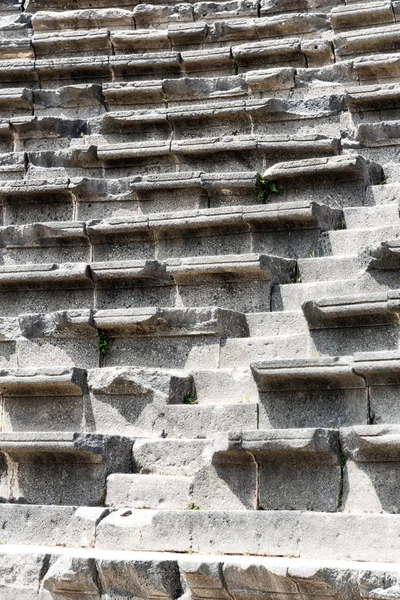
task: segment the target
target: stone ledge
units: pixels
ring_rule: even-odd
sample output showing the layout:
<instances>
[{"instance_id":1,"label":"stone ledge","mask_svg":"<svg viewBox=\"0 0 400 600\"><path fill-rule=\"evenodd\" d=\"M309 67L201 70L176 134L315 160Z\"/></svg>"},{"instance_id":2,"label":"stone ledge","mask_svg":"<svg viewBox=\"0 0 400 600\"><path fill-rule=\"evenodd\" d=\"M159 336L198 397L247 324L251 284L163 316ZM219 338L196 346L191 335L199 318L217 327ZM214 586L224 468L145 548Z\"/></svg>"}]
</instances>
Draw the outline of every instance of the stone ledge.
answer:
<instances>
[{"instance_id":1,"label":"stone ledge","mask_svg":"<svg viewBox=\"0 0 400 600\"><path fill-rule=\"evenodd\" d=\"M74 367L48 367L46 368L22 368L4 371L0 371L0 389L2 394L7 397L20 396L54 396L58 395L69 396L80 396L87 390L86 375L86 371L82 369Z\"/></svg>"},{"instance_id":2,"label":"stone ledge","mask_svg":"<svg viewBox=\"0 0 400 600\"><path fill-rule=\"evenodd\" d=\"M95 549L51 548L44 546L25 546L6 545L1 548L0 558L1 572L0 585L4 593L17 594L19 599L28 600L31 592L39 590L39 598L44 598L50 594L64 600L70 598L72 586L75 594L86 596L89 592L94 600L99 600L102 593L121 596L134 595L145 598L161 597L168 600L178 597L183 588L194 597L210 597L225 600L230 597L262 597L266 589L278 590L296 600L301 600L305 595L334 597L339 594L343 598L377 598L397 594L399 569L395 563L353 562L349 559L340 561L336 560L261 557L226 554L218 556L190 555L168 552L147 552L111 551ZM17 575L12 585L7 577L7 568Z\"/></svg>"},{"instance_id":3,"label":"stone ledge","mask_svg":"<svg viewBox=\"0 0 400 600\"><path fill-rule=\"evenodd\" d=\"M315 390L344 389L365 389L365 382L362 376L357 375L353 370L353 361L347 357L322 357L318 358L283 360L273 360L266 362L254 363L250 366L260 392L274 391Z\"/></svg>"}]
</instances>

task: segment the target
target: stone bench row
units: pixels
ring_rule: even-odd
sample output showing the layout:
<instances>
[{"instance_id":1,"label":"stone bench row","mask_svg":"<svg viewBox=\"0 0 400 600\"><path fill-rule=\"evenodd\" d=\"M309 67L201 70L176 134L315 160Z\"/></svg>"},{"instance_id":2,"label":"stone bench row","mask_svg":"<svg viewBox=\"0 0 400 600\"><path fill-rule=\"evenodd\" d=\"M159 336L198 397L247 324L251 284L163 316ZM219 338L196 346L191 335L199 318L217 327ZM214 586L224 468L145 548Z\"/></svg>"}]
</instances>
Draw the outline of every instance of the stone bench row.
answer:
<instances>
[{"instance_id":1,"label":"stone bench row","mask_svg":"<svg viewBox=\"0 0 400 600\"><path fill-rule=\"evenodd\" d=\"M184 509L191 504L205 510L312 510L328 512L399 512L396 490L400 469L399 461L400 455L399 426L372 426L345 427L339 430L319 429L308 429L237 431L218 434L214 440L176 440L168 438L164 440L139 439L133 445L133 461L139 474L111 475L107 483L106 504L115 508L178 510Z\"/></svg>"},{"instance_id":2,"label":"stone bench row","mask_svg":"<svg viewBox=\"0 0 400 600\"><path fill-rule=\"evenodd\" d=\"M275 53L290 54L290 47L292 57L286 60L298 61L295 66L307 66L307 57L316 65L330 63L334 59L331 44L315 39L315 35L327 28L327 22L323 16L307 17L299 17L283 21L275 17L268 17L261 19L247 19L222 22L218 24L208 24L204 22L184 24L168 25L168 29L111 31L107 29L82 29L75 31L35 32L30 34L28 29L23 37L10 37L4 34L0 35L0 60L6 61L12 58L22 60L48 57L53 55L62 49L65 56L78 57L89 53L98 56L108 57L128 55L132 56L153 50L161 50L170 51L170 58L174 56L172 50L183 53L182 60L185 61L185 52L197 49L210 49L228 46L235 42L239 44L248 41L269 40L263 44L276 44L278 38L286 36L285 43L277 46ZM240 58L242 49L238 45L238 51L234 46L233 51ZM292 36L302 35L304 42L297 37L292 40ZM315 44L320 45L319 52L315 52Z\"/></svg>"},{"instance_id":3,"label":"stone bench row","mask_svg":"<svg viewBox=\"0 0 400 600\"><path fill-rule=\"evenodd\" d=\"M188 138L174 141L152 140L152 141L94 145L85 143L85 139L75 138L66 148L34 150L34 143L28 152L6 152L0 155L0 169L1 179L46 179L88 177L101 178L102 174L109 178L113 179L144 174L150 165L154 173L169 172L176 171L178 165L180 171L199 171L210 172L216 169L216 158L218 159L217 172L228 172L231 168L239 172L249 170L249 164L258 172L281 161L296 160L315 157L324 158L340 154L340 139L321 135L291 135L285 134L276 136L266 135L247 135Z\"/></svg>"},{"instance_id":4,"label":"stone bench row","mask_svg":"<svg viewBox=\"0 0 400 600\"><path fill-rule=\"evenodd\" d=\"M68 57L42 58L35 60L0 60L0 84L8 87L18 82L25 87L29 84L44 87L59 86L68 82L75 84L81 80L85 83L94 83L98 82L140 80L174 78L185 76L200 76L231 75L268 67L316 67L334 62L330 43L295 39L290 38L265 42L251 43L228 47L178 51L151 52L113 56L86 54L84 62L81 55Z\"/></svg>"},{"instance_id":5,"label":"stone bench row","mask_svg":"<svg viewBox=\"0 0 400 600\"><path fill-rule=\"evenodd\" d=\"M56 530L51 520L51 510L46 508L46 528L39 526L41 513L32 507L9 507L18 509L8 513L14 518L7 519L7 534L4 533L4 540L12 535L16 538L21 529L31 531L35 547L9 547L2 545L0 563L3 567L0 575L0 584L4 594L18 594L18 597L25 600L27 595L39 590L38 598L57 598L58 600L70 600L72 586L75 595L87 596L89 592L93 600L99 600L103 592L110 597L163 598L164 600L173 600L184 589L194 597L232 598L244 600L245 597L256 597L265 594L265 589L279 590L295 600L300 600L305 596L318 597L322 593L333 598L337 593L338 587L343 598L350 596L356 599L379 598L383 593L392 595L397 592L398 566L387 562L340 562L330 556L329 559L293 560L293 558L243 556L200 556L195 562L191 555L168 552L108 552L100 549L74 550L72 548L54 547L50 549L47 543L36 541L46 539L46 531L60 531L60 539L72 539L68 526ZM329 530L331 537L335 528L339 533L341 524L345 529L351 523L351 530L349 536L353 553L357 543L350 536L359 531L361 539L362 518L356 523L353 517L338 518L342 520ZM64 507L54 507L53 518L62 520ZM314 525L311 532L307 532L306 519L303 522L304 543L314 533ZM389 525L383 517L373 521L374 528ZM27 527L21 526L24 511L28 514ZM17 575L11 583L8 576L9 569ZM303 555L308 556L307 544L302 544ZM373 543L371 556L378 556ZM370 533L367 539L370 548L373 535ZM392 553L384 553L387 561ZM5 521L8 515L3 504ZM62 538L63 529L67 531L66 537ZM234 533L240 533L240 528L234 528ZM254 519L256 525L259 525L258 519ZM322 524L322 514L318 521ZM396 547L392 545L393 555Z\"/></svg>"},{"instance_id":6,"label":"stone bench row","mask_svg":"<svg viewBox=\"0 0 400 600\"><path fill-rule=\"evenodd\" d=\"M378 562L396 562L399 550L398 535L400 520L399 515L368 515L332 514L291 511L149 511L123 509L110 515L101 521L97 529L96 547L110 550L161 551L173 551L212 554L222 553L296 557L305 559L346 560L374 560Z\"/></svg>"},{"instance_id":7,"label":"stone bench row","mask_svg":"<svg viewBox=\"0 0 400 600\"><path fill-rule=\"evenodd\" d=\"M174 106L149 110L127 111L114 111L86 120L81 118L71 119L42 115L37 116L19 115L0 120L0 140L7 151L31 150L56 150L78 144L78 140L84 141L85 146L119 142L121 138L127 142L154 141L155 145L199 137L206 128L210 136L215 135L223 136L230 135L233 129L238 136L268 134L275 122L284 135L286 128L294 137L300 127L305 128L307 122L318 119L321 124L329 123L331 135L340 135L339 127L335 127L335 122L345 109L343 96L325 97L313 101L311 105L309 101L276 99L244 99L211 101L206 104L193 104L189 107ZM137 135L140 127L141 135Z\"/></svg>"},{"instance_id":8,"label":"stone bench row","mask_svg":"<svg viewBox=\"0 0 400 600\"><path fill-rule=\"evenodd\" d=\"M259 8L261 15L278 13L283 12L315 12L315 3L309 0L280 0L272 5L266 0L259 1ZM28 12L47 11L51 10L60 11L59 3L49 4L48 0L30 0L23 6ZM117 4L111 0L97 0L95 8L99 9L108 8L113 8L132 9L132 6L142 6L140 2L129 0L119 0ZM62 10L93 9L93 2L90 0L64 0ZM21 0L4 0L4 6L2 10L12 12L10 6L17 10L21 10ZM343 3L339 0L323 0L318 6L320 10L325 10L331 7ZM221 10L228 9L232 2L216 2L216 7ZM166 3L173 8L176 4L176 0ZM248 3L244 3L244 10L246 10ZM242 9L242 5L240 5L240 12Z\"/></svg>"},{"instance_id":9,"label":"stone bench row","mask_svg":"<svg viewBox=\"0 0 400 600\"><path fill-rule=\"evenodd\" d=\"M0 490L2 501L41 504L103 505L103 491L107 477L114 472L108 480L106 503L117 508L183 509L192 504L206 510L304 510L334 512L343 509L347 512L399 512L399 503L396 491L399 474L400 443L399 426L379 426L374 425L336 430L323 429L281 430L235 432L218 435L214 442L198 440L148 439L89 433L49 432L0 432L0 452L4 458ZM137 470L146 474L128 475ZM370 504L365 503L365 497L371 498Z\"/></svg>"},{"instance_id":10,"label":"stone bench row","mask_svg":"<svg viewBox=\"0 0 400 600\"><path fill-rule=\"evenodd\" d=\"M3 207L0 222L7 225L95 219L107 219L118 215L122 209L126 215L149 215L174 211L206 209L221 209L235 205L242 214L260 213L274 227L279 228L279 222L292 228L301 227L326 229L333 225L335 210L325 211L319 203L321 195L329 191L329 199L333 206L361 204L365 201L367 189L382 177L382 168L374 163L368 163L360 156L338 156L277 163L263 173L262 180L275 184L278 193L269 193L261 183L259 174L254 171L224 172L167 172L114 179L86 178L57 178L50 180L32 178L20 180L0 180L0 203ZM13 156L20 161L21 169L28 158L24 154ZM6 173L5 169L18 166L4 164L2 175ZM331 214L332 224L328 226L328 214ZM4 163L10 158L3 155Z\"/></svg>"},{"instance_id":11,"label":"stone bench row","mask_svg":"<svg viewBox=\"0 0 400 600\"><path fill-rule=\"evenodd\" d=\"M346 58L336 66L331 64L320 66L319 61L327 48L325 41L320 50L318 45L309 40L303 42L303 52L309 52L306 67L305 54L301 53L295 41L286 42L282 40L274 43L245 44L236 52L233 60L230 48L226 48L180 52L146 53L111 57L90 55L83 62L81 56L60 58L31 60L0 60L0 87L5 88L16 87L55 88L80 84L96 84L113 82L113 88L120 83L137 81L138 87L151 79L155 82L167 79L231 77L237 74L245 75L252 85L266 89L286 89L293 86L284 76L283 83L279 77L280 68L295 68L298 87L312 88L313 81L331 82L334 77L335 85L377 82L398 81L399 75L399 59L397 54L374 54L351 59ZM316 64L311 58L311 52L316 53ZM150 88L147 82L145 92ZM330 57L332 51L329 44Z\"/></svg>"},{"instance_id":12,"label":"stone bench row","mask_svg":"<svg viewBox=\"0 0 400 600\"><path fill-rule=\"evenodd\" d=\"M41 11L35 13L31 19L33 31L50 31L87 28L141 28L156 27L166 23L202 21L210 20L214 22L227 19L258 17L258 4L254 2L243 2L238 1L216 3L206 2L190 4L168 5L137 5L133 10L123 9L98 9L70 10L61 12ZM331 24L335 31L368 27L373 21L375 25L395 23L399 18L400 9L397 1L379 0L371 2L336 6L329 11L329 7L321 6L318 10L321 17L323 13L327 14ZM314 14L309 15L306 11L296 14L286 14L284 27L290 27L290 23L302 15L306 20L314 18ZM268 13L266 3L261 3L260 10L260 15ZM282 17L269 17L273 19L284 21Z\"/></svg>"},{"instance_id":13,"label":"stone bench row","mask_svg":"<svg viewBox=\"0 0 400 600\"><path fill-rule=\"evenodd\" d=\"M243 254L169 259L163 262L155 260L103 262L98 263L32 264L1 267L0 272L1 316L14 315L35 311L39 305L46 312L71 308L82 309L90 307L101 309L157 306L161 307L181 305L207 306L211 297L215 305L227 308L233 307L244 312L269 310L271 287L274 282L294 280L296 272L296 260L257 254Z\"/></svg>"},{"instance_id":14,"label":"stone bench row","mask_svg":"<svg viewBox=\"0 0 400 600\"><path fill-rule=\"evenodd\" d=\"M330 64L344 57L355 57L365 54L394 51L400 35L400 24L392 24L373 28L351 30L337 34L332 41L313 37L319 32L324 32L328 26L325 17L298 16L296 20L291 14L283 23L279 18L273 17L228 21L210 25L204 22L185 24L169 25L167 30L122 30L114 32L105 29L52 32L35 32L30 36L14 38L0 35L0 60L7 61L14 57L20 60L43 59L56 53L62 48L65 55L73 59L89 53L104 59L109 56L110 67L118 70L125 55L131 66L135 56L143 61L141 53L155 49L165 50L164 61L169 58L169 67L179 74L181 61L190 68L190 53L197 49L204 53L203 63L207 63L207 52L211 52L222 44L230 51L238 67L248 68L248 64L289 63L281 66L304 67L316 67ZM138 60L137 68L140 72L140 64Z\"/></svg>"},{"instance_id":15,"label":"stone bench row","mask_svg":"<svg viewBox=\"0 0 400 600\"><path fill-rule=\"evenodd\" d=\"M65 221L0 227L0 263L7 265L12 264L43 263L47 260L87 262L146 259L164 259L195 256L258 252L291 257L308 256L317 243L321 231L341 226L343 215L341 210L314 203L284 203L248 207L242 206L163 213L97 220L87 222ZM55 203L36 208L36 215L32 215L28 204L26 218L37 216L40 210L53 210L52 217L63 216L72 206ZM17 207L5 205L6 214L10 216Z\"/></svg>"},{"instance_id":16,"label":"stone bench row","mask_svg":"<svg viewBox=\"0 0 400 600\"><path fill-rule=\"evenodd\" d=\"M217 361L213 368L207 368L205 350L213 344L215 349L226 337L226 332L195 334L187 324L186 329L167 334L159 330L146 334L137 335L132 327L125 332L120 329L106 332L109 349L100 362L107 364L113 363L117 366L99 368L98 339L92 327L70 328L70 338L65 330L46 337L39 333L29 339L21 338L14 340L14 350L27 365L35 362L40 365L47 364L51 354L52 366L64 361L64 365L48 367L4 368L0 371L0 386L3 399L2 432L47 431L67 432L81 430L105 434L132 436L161 436L209 438L220 432L237 427L257 429L258 425L258 406L255 398L248 397L253 391L254 383L248 369L220 369ZM133 355L134 367L119 366L120 361L126 365L130 360L119 360L136 352L141 355L141 362L150 356L156 358L155 368L137 367L138 362ZM194 359L193 368L171 369L170 365L192 350L200 356ZM88 368L64 366L74 360L80 365ZM4 347L11 336L3 327L2 332L5 336ZM235 381L235 388L228 395L225 390ZM78 361L83 349L86 354L85 360ZM160 366L165 355L166 369Z\"/></svg>"},{"instance_id":17,"label":"stone bench row","mask_svg":"<svg viewBox=\"0 0 400 600\"><path fill-rule=\"evenodd\" d=\"M149 81L125 83L83 84L72 86L67 85L56 90L40 90L25 88L0 89L0 105L1 115L5 118L25 116L31 118L23 120L9 120L16 127L29 129L34 123L39 122L46 128L46 121L35 119L32 114L37 117L54 117L48 123L58 123L89 118L93 122L93 117L103 115L108 108L109 114L105 120L112 118L114 109L125 110L145 107L152 108L156 104L157 112L130 113L132 117L141 115L144 122L147 115L155 114L172 116L187 113L191 110L195 113L194 101L203 103L196 105L201 119L201 111L217 105L215 101L222 102L229 98L233 111L242 105L233 103L231 99L240 99L249 102L254 94L261 94L293 89L296 84L296 69L284 68L250 72L242 76L167 79L160 81ZM360 112L397 109L399 105L400 89L398 84L385 84L372 86L347 87L346 92L337 96L337 109L343 110L348 109L354 118ZM285 112L284 107L303 107L307 112L307 101L311 100L307 94L295 101L282 99L264 101L269 113ZM247 106L256 108L257 102L262 106L263 99L259 99ZM184 103L179 109L175 103ZM317 102L314 109L320 108ZM191 105L186 108L188 101ZM289 114L287 118L294 118ZM339 100L343 103L340 107Z\"/></svg>"}]
</instances>

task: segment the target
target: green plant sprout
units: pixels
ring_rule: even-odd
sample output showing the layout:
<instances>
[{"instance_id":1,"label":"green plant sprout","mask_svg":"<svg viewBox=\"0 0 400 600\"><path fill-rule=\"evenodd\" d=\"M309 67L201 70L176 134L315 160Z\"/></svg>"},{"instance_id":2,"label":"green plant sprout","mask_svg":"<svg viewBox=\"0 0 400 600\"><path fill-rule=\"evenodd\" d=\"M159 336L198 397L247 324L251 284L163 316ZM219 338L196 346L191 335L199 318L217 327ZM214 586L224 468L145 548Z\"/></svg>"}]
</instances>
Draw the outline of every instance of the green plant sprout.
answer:
<instances>
[{"instance_id":1,"label":"green plant sprout","mask_svg":"<svg viewBox=\"0 0 400 600\"><path fill-rule=\"evenodd\" d=\"M109 350L110 348L110 342L107 340L106 335L104 331L99 331L99 335L97 339L97 346L96 351L99 352L102 357L104 357Z\"/></svg>"},{"instance_id":2,"label":"green plant sprout","mask_svg":"<svg viewBox=\"0 0 400 600\"><path fill-rule=\"evenodd\" d=\"M191 390L184 398L183 400L183 404L189 405L193 405L197 404L197 399L196 399L194 390Z\"/></svg>"},{"instance_id":3,"label":"green plant sprout","mask_svg":"<svg viewBox=\"0 0 400 600\"><path fill-rule=\"evenodd\" d=\"M193 502L187 505L187 510L200 510L200 507L196 506Z\"/></svg>"},{"instance_id":4,"label":"green plant sprout","mask_svg":"<svg viewBox=\"0 0 400 600\"><path fill-rule=\"evenodd\" d=\"M257 195L257 198L263 203L267 203L269 196L274 194L280 196L283 194L283 190L277 187L276 182L273 182L260 176L259 180L260 190Z\"/></svg>"}]
</instances>

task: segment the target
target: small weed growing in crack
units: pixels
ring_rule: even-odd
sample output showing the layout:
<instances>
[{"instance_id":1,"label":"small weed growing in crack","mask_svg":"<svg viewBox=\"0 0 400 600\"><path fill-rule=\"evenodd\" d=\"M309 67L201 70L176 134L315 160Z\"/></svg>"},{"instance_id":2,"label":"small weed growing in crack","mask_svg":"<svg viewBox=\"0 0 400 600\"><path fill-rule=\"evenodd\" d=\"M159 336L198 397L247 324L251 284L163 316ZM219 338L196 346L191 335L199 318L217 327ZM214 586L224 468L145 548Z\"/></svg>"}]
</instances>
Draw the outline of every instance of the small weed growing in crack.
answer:
<instances>
[{"instance_id":1,"label":"small weed growing in crack","mask_svg":"<svg viewBox=\"0 0 400 600\"><path fill-rule=\"evenodd\" d=\"M166 96L163 97L163 102L166 104L168 104L169 100L170 99Z\"/></svg>"},{"instance_id":2,"label":"small weed growing in crack","mask_svg":"<svg viewBox=\"0 0 400 600\"><path fill-rule=\"evenodd\" d=\"M386 177L382 176L377 182L377 185L383 185L387 183L387 181Z\"/></svg>"},{"instance_id":3,"label":"small weed growing in crack","mask_svg":"<svg viewBox=\"0 0 400 600\"><path fill-rule=\"evenodd\" d=\"M187 510L200 510L200 507L199 507L192 502L187 505Z\"/></svg>"},{"instance_id":4,"label":"small weed growing in crack","mask_svg":"<svg viewBox=\"0 0 400 600\"><path fill-rule=\"evenodd\" d=\"M184 398L183 400L183 404L189 405L193 405L197 404L197 399L196 399L194 390L191 390Z\"/></svg>"},{"instance_id":5,"label":"small weed growing in crack","mask_svg":"<svg viewBox=\"0 0 400 600\"><path fill-rule=\"evenodd\" d=\"M104 331L99 331L99 335L97 339L97 346L96 351L99 352L101 357L103 357L106 355L110 348L110 342L107 340L106 335Z\"/></svg>"},{"instance_id":6,"label":"small weed growing in crack","mask_svg":"<svg viewBox=\"0 0 400 600\"><path fill-rule=\"evenodd\" d=\"M258 200L264 203L268 202L269 196L273 195L277 195L281 196L283 194L283 190L278 188L276 182L273 182L260 176L259 181L260 190L257 195Z\"/></svg>"}]
</instances>

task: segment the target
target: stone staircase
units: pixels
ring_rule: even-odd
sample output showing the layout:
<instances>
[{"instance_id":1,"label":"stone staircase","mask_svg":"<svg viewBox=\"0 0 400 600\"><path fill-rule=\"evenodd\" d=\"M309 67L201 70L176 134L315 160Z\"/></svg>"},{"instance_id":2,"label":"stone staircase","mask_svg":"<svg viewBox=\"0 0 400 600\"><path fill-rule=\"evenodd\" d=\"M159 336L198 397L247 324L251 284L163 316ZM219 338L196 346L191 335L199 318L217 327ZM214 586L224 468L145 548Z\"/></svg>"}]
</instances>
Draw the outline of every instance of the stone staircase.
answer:
<instances>
[{"instance_id":1,"label":"stone staircase","mask_svg":"<svg viewBox=\"0 0 400 600\"><path fill-rule=\"evenodd\" d=\"M400 343L400 166L400 3L394 0L343 3L339 0L247 0L138 3L126 0L0 0L0 600L396 600L400 598Z\"/></svg>"}]
</instances>

